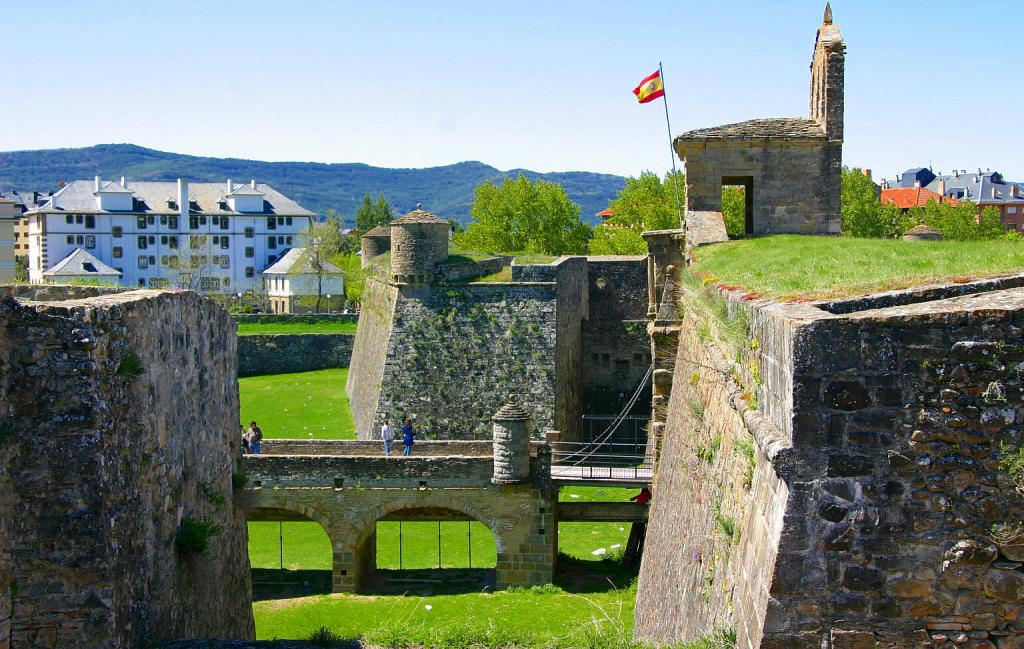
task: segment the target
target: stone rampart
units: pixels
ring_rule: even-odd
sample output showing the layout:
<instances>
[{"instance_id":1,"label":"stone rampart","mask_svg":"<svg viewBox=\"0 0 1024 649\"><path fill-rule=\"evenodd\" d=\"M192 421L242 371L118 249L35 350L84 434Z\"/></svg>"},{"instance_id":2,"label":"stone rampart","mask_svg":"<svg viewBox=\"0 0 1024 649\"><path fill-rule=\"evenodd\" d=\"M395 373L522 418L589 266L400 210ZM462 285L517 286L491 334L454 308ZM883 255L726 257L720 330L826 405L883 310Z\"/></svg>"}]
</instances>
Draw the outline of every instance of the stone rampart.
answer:
<instances>
[{"instance_id":1,"label":"stone rampart","mask_svg":"<svg viewBox=\"0 0 1024 649\"><path fill-rule=\"evenodd\" d=\"M637 600L637 634L650 639L691 640L723 625L736 627L739 647L806 648L956 646L1013 647L1024 641L1024 574L1015 531L1024 517L1024 501L1001 461L1021 445L1021 387L1024 347L1018 345L1024 321L1024 289L1008 289L834 315L812 305L733 302L733 308L749 309L753 325L742 367L726 361L736 356L717 352L697 311L687 310L675 372L669 416L658 466L650 526ZM753 474L740 462L740 441L753 434Z\"/></svg>"},{"instance_id":2,"label":"stone rampart","mask_svg":"<svg viewBox=\"0 0 1024 649\"><path fill-rule=\"evenodd\" d=\"M264 334L237 336L239 376L300 372L349 367L355 335L343 333L304 333L300 334Z\"/></svg>"},{"instance_id":3,"label":"stone rampart","mask_svg":"<svg viewBox=\"0 0 1024 649\"><path fill-rule=\"evenodd\" d=\"M234 324L217 305L190 292L131 291L103 293L92 297L46 302L3 300L0 304L0 551L3 555L1 611L10 614L1 643L16 647L128 648L172 637L254 637L244 518L235 511L231 477L237 452L238 400ZM188 553L175 549L179 530L185 520L206 521L216 527L205 553ZM60 297L59 287L47 287L47 298ZM70 297L82 294L73 286Z\"/></svg>"},{"instance_id":4,"label":"stone rampart","mask_svg":"<svg viewBox=\"0 0 1024 649\"><path fill-rule=\"evenodd\" d=\"M353 349L346 387L358 436L363 439L371 439L379 429L383 418L378 423L377 412L385 365L388 357L388 350L398 292L398 288L369 275L366 279L359 324Z\"/></svg>"},{"instance_id":5,"label":"stone rampart","mask_svg":"<svg viewBox=\"0 0 1024 649\"><path fill-rule=\"evenodd\" d=\"M262 455L335 455L358 456L378 456L383 454L382 442L378 439L365 441L359 440L342 440L264 439L261 448ZM493 452L493 445L491 441L477 440L424 440L414 443L416 456L490 456ZM395 446L400 446L400 440Z\"/></svg>"}]
</instances>

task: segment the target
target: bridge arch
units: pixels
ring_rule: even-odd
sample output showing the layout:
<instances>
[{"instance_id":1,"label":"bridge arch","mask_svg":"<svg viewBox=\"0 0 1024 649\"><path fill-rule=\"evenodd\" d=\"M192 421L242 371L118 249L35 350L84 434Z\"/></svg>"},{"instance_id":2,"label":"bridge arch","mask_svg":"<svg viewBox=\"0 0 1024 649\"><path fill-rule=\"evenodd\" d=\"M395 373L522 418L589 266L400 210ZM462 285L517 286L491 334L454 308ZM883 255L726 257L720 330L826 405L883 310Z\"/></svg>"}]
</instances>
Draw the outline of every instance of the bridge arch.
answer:
<instances>
[{"instance_id":1,"label":"bridge arch","mask_svg":"<svg viewBox=\"0 0 1024 649\"><path fill-rule=\"evenodd\" d=\"M419 494L415 493L383 502L362 512L361 516L349 520L348 531L340 536L335 546L336 562L334 568L335 590L361 590L376 568L375 539L377 524L388 516L405 512L451 512L463 515L484 525L492 535L497 551L495 578L498 586L507 584L512 563L509 559L510 540L507 533L514 528L510 521L491 514L466 499L452 498L452 494Z\"/></svg>"}]
</instances>

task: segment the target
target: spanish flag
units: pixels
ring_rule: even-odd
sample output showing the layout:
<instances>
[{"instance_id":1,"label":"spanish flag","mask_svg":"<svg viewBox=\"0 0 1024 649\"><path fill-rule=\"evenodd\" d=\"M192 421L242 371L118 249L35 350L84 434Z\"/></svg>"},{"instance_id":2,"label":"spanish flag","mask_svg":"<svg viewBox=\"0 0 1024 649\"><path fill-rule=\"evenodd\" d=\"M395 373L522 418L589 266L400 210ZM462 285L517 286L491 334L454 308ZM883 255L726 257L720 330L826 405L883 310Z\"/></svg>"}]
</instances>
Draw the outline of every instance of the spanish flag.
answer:
<instances>
[{"instance_id":1,"label":"spanish flag","mask_svg":"<svg viewBox=\"0 0 1024 649\"><path fill-rule=\"evenodd\" d=\"M665 95L665 91L659 70L644 78L637 87L633 90L633 94L637 97L639 103L647 103Z\"/></svg>"}]
</instances>

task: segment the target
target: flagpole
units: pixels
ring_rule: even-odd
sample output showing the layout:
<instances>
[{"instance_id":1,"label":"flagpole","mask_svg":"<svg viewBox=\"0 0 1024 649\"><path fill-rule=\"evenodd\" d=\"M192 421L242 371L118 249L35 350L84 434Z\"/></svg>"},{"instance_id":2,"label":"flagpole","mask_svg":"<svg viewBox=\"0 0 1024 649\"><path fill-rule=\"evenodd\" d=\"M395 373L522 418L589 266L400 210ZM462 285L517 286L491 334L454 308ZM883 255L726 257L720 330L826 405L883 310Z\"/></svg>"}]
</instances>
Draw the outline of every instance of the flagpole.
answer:
<instances>
[{"instance_id":1,"label":"flagpole","mask_svg":"<svg viewBox=\"0 0 1024 649\"><path fill-rule=\"evenodd\" d=\"M675 190L677 213L679 220L680 226L683 230L685 236L685 231L686 225L683 217L682 212L675 159L676 156L673 148L671 127L669 117L669 113L667 105L667 87L661 61L659 61L659 75L661 79L663 92L662 94L669 140L670 152L670 158L672 166L672 174Z\"/></svg>"}]
</instances>

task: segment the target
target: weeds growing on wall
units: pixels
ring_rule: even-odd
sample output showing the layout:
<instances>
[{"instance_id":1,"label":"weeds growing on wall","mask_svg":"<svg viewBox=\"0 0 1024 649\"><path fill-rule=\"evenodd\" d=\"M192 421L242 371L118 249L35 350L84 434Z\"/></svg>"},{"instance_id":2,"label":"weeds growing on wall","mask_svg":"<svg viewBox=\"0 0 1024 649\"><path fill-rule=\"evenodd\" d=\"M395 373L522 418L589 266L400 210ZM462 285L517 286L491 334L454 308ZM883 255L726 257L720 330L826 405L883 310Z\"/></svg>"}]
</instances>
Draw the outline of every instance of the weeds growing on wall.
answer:
<instances>
[{"instance_id":1,"label":"weeds growing on wall","mask_svg":"<svg viewBox=\"0 0 1024 649\"><path fill-rule=\"evenodd\" d=\"M716 499L712 505L712 509L715 520L722 534L734 543L739 541L740 532L735 522L734 518L726 515L722 512L720 499Z\"/></svg>"},{"instance_id":2,"label":"weeds growing on wall","mask_svg":"<svg viewBox=\"0 0 1024 649\"><path fill-rule=\"evenodd\" d=\"M1002 456L999 462L999 468L1011 476L1015 482L1019 491L1024 495L1024 445L1013 452L1004 445L1001 449Z\"/></svg>"},{"instance_id":3,"label":"weeds growing on wall","mask_svg":"<svg viewBox=\"0 0 1024 649\"><path fill-rule=\"evenodd\" d=\"M992 526L990 535L992 539L996 544L1001 546L1008 545L1017 545L1024 544L1024 523L1018 522L1014 523L1006 522L1001 523L997 523Z\"/></svg>"},{"instance_id":4,"label":"weeds growing on wall","mask_svg":"<svg viewBox=\"0 0 1024 649\"><path fill-rule=\"evenodd\" d=\"M122 376L130 376L135 377L140 376L145 373L145 369L138 355L129 349L122 357L118 366L117 373Z\"/></svg>"},{"instance_id":5,"label":"weeds growing on wall","mask_svg":"<svg viewBox=\"0 0 1024 649\"><path fill-rule=\"evenodd\" d=\"M750 489L752 485L753 474L756 466L756 459L754 449L754 442L752 438L738 437L735 441L735 450L745 459L746 463L744 474L744 484L745 488Z\"/></svg>"},{"instance_id":6,"label":"weeds growing on wall","mask_svg":"<svg viewBox=\"0 0 1024 649\"><path fill-rule=\"evenodd\" d=\"M706 444L702 443L698 444L696 452L697 458L708 464L713 464L721 445L721 434L717 434Z\"/></svg>"},{"instance_id":7,"label":"weeds growing on wall","mask_svg":"<svg viewBox=\"0 0 1024 649\"><path fill-rule=\"evenodd\" d=\"M248 483L249 479L248 475L243 472L236 472L232 474L231 482L232 480L232 488L235 490L241 489Z\"/></svg>"},{"instance_id":8,"label":"weeds growing on wall","mask_svg":"<svg viewBox=\"0 0 1024 649\"><path fill-rule=\"evenodd\" d=\"M208 550L210 539L222 533L223 528L212 520L189 517L184 517L175 539L175 545L182 554L201 554Z\"/></svg>"}]
</instances>

